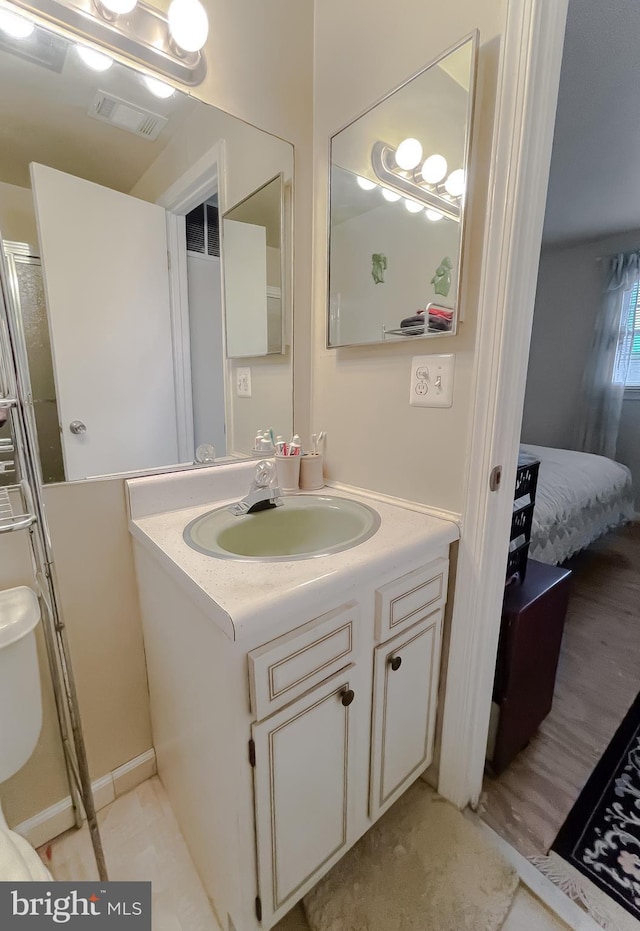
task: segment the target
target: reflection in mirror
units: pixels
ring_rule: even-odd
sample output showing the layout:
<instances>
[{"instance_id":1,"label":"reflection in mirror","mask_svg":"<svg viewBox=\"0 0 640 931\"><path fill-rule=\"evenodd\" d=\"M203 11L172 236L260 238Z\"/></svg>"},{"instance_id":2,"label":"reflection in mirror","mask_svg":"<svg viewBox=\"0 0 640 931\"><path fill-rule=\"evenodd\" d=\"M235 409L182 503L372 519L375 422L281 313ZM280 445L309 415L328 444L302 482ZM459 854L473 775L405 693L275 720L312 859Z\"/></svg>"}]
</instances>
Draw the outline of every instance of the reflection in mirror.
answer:
<instances>
[{"instance_id":1,"label":"reflection in mirror","mask_svg":"<svg viewBox=\"0 0 640 931\"><path fill-rule=\"evenodd\" d=\"M286 435L292 431L292 366L290 338L280 341L272 356L253 349L241 359L252 375L252 397L237 396L235 362L225 357L224 250L220 248L219 217L276 177L280 193L278 240L286 243L279 256L280 332L291 333L291 212L293 153L291 145L163 84L157 97L140 74L115 62L101 74L86 68L75 44L39 26L29 39L0 37L0 84L11 91L0 98L0 223L14 312L25 334L44 481L51 482L194 463L197 447L215 447L215 457L251 454L256 430L269 428ZM235 266L252 261L249 253L234 257Z\"/></svg>"},{"instance_id":2,"label":"reflection in mirror","mask_svg":"<svg viewBox=\"0 0 640 931\"><path fill-rule=\"evenodd\" d=\"M414 336L437 336L455 334L458 318L462 235L478 34L473 35L378 103L331 139L328 343L330 347L391 341Z\"/></svg>"},{"instance_id":3,"label":"reflection in mirror","mask_svg":"<svg viewBox=\"0 0 640 931\"><path fill-rule=\"evenodd\" d=\"M224 258L227 357L232 358L283 353L285 344L282 291L284 278L282 266L284 252L282 240L284 205L282 175L279 175L225 214L222 227Z\"/></svg>"}]
</instances>

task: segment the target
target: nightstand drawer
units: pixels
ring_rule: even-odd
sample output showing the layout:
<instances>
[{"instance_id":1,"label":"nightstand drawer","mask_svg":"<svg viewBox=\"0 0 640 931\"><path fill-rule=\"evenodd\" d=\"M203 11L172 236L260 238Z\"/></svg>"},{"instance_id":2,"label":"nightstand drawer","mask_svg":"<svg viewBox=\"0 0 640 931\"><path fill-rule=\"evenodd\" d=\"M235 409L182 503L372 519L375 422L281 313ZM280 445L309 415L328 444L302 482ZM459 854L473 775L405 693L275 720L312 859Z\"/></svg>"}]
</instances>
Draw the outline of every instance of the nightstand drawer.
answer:
<instances>
[{"instance_id":1,"label":"nightstand drawer","mask_svg":"<svg viewBox=\"0 0 640 931\"><path fill-rule=\"evenodd\" d=\"M376 639L382 640L411 624L416 622L427 613L444 604L446 600L448 577L448 559L440 558L376 590Z\"/></svg>"},{"instance_id":2,"label":"nightstand drawer","mask_svg":"<svg viewBox=\"0 0 640 931\"><path fill-rule=\"evenodd\" d=\"M355 602L350 602L249 653L249 675L251 708L258 720L270 715L352 662L354 658L358 609Z\"/></svg>"}]
</instances>

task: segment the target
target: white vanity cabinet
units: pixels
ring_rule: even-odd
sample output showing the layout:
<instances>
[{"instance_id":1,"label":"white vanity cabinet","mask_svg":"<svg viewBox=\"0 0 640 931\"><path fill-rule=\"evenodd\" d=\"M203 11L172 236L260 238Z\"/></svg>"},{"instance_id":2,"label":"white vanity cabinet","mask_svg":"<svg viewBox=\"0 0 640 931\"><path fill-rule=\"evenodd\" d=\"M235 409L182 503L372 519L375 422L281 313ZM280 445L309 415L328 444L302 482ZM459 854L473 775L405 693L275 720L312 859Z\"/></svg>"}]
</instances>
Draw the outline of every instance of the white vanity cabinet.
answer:
<instances>
[{"instance_id":1,"label":"white vanity cabinet","mask_svg":"<svg viewBox=\"0 0 640 931\"><path fill-rule=\"evenodd\" d=\"M449 545L458 537L455 524L378 501L381 528L369 541L348 551L318 559L266 564L215 560L186 547L180 530L198 514L194 509L132 517L131 525L145 641L153 732L159 774L223 931L268 931L340 859L432 760L444 609L447 593ZM152 480L139 480L147 497L156 485Z\"/></svg>"}]
</instances>

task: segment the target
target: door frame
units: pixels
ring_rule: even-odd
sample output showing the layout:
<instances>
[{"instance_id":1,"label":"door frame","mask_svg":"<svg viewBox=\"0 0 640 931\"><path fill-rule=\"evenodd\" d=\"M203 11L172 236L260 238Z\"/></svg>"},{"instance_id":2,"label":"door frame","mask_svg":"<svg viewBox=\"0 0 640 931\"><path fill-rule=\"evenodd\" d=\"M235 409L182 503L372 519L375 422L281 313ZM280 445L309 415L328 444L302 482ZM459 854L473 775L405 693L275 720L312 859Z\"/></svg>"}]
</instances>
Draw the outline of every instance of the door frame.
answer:
<instances>
[{"instance_id":1,"label":"door frame","mask_svg":"<svg viewBox=\"0 0 640 931\"><path fill-rule=\"evenodd\" d=\"M509 0L498 81L479 301L478 326L466 466L466 485L445 695L438 791L457 806L477 805L481 793L504 587L504 581L535 295L558 92L568 0ZM489 477L495 466L502 467L502 480L497 492L489 491Z\"/></svg>"},{"instance_id":2,"label":"door frame","mask_svg":"<svg viewBox=\"0 0 640 931\"><path fill-rule=\"evenodd\" d=\"M184 216L217 192L220 216L226 208L225 140L220 140L205 153L157 199L156 203L166 210L169 281L176 395L179 457L181 461L194 460L194 448L193 399L192 395L187 266L187 249ZM225 391L224 405L225 411L225 424L229 424L228 398ZM226 386L226 351L221 362L225 368L224 382Z\"/></svg>"}]
</instances>

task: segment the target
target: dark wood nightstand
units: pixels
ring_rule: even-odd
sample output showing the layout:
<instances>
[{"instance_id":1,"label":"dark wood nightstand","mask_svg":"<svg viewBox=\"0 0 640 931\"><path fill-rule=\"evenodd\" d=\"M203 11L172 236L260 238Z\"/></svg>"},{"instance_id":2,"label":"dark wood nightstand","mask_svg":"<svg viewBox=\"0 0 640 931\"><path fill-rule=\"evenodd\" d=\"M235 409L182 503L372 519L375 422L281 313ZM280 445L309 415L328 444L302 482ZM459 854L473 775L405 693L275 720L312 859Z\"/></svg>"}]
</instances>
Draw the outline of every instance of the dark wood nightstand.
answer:
<instances>
[{"instance_id":1,"label":"dark wood nightstand","mask_svg":"<svg viewBox=\"0 0 640 931\"><path fill-rule=\"evenodd\" d=\"M551 709L557 668L570 590L571 571L529 559L525 582L508 586L505 592L493 697L492 732L490 736L490 762L494 773L500 773L529 741Z\"/></svg>"}]
</instances>

